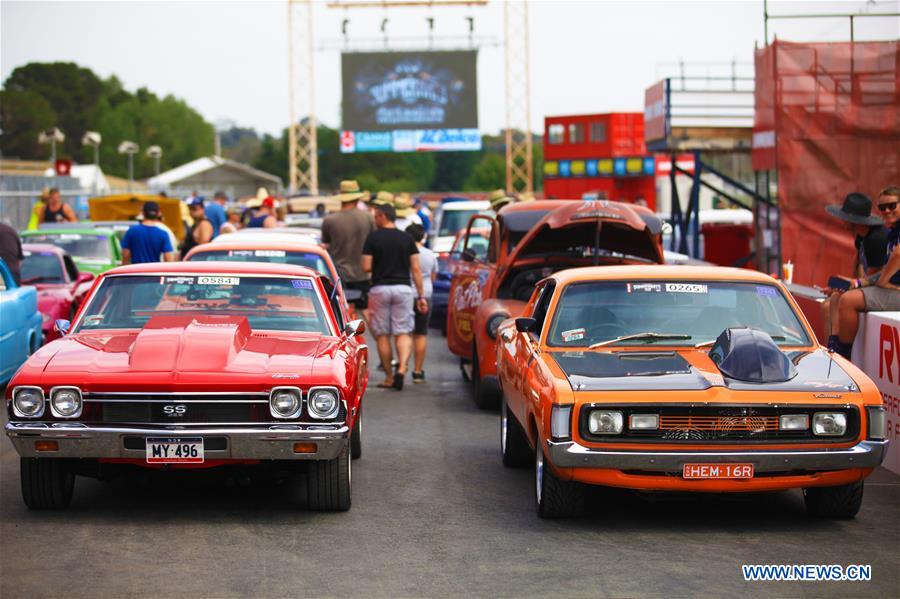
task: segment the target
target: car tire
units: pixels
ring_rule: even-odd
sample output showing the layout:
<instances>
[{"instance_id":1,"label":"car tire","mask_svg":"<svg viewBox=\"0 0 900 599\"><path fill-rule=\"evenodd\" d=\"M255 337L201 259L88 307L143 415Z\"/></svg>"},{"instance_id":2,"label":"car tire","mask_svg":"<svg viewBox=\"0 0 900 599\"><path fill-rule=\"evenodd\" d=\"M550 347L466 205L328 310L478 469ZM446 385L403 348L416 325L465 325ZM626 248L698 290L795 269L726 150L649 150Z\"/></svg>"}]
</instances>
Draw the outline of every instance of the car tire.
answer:
<instances>
[{"instance_id":1,"label":"car tire","mask_svg":"<svg viewBox=\"0 0 900 599\"><path fill-rule=\"evenodd\" d=\"M857 482L839 486L827 487L811 487L803 490L805 505L809 515L815 517L838 518L854 518L862 505L864 486L864 481Z\"/></svg>"},{"instance_id":2,"label":"car tire","mask_svg":"<svg viewBox=\"0 0 900 599\"><path fill-rule=\"evenodd\" d=\"M355 460L360 458L362 454L363 415L361 405L360 405L357 418L351 435L350 446L351 444L351 458Z\"/></svg>"},{"instance_id":3,"label":"car tire","mask_svg":"<svg viewBox=\"0 0 900 599\"><path fill-rule=\"evenodd\" d=\"M535 452L535 497L538 516L545 519L563 518L578 516L583 513L585 504L585 488L581 483L560 480L551 470L544 455L539 438L537 440L537 446Z\"/></svg>"},{"instance_id":4,"label":"car tire","mask_svg":"<svg viewBox=\"0 0 900 599\"><path fill-rule=\"evenodd\" d=\"M65 509L70 505L74 490L74 482L75 476L67 460L56 458L20 458L20 474L22 498L28 508L34 510L54 510Z\"/></svg>"},{"instance_id":5,"label":"car tire","mask_svg":"<svg viewBox=\"0 0 900 599\"><path fill-rule=\"evenodd\" d=\"M309 509L316 511L347 511L351 505L351 452L349 445L345 445L338 456L331 460L320 460L310 463L307 475L307 505Z\"/></svg>"},{"instance_id":6,"label":"car tire","mask_svg":"<svg viewBox=\"0 0 900 599\"><path fill-rule=\"evenodd\" d=\"M533 454L521 425L516 418L509 410L506 400L503 397L501 407L501 452L503 465L510 468L516 468L527 467L533 459Z\"/></svg>"},{"instance_id":7,"label":"car tire","mask_svg":"<svg viewBox=\"0 0 900 599\"><path fill-rule=\"evenodd\" d=\"M482 382L479 363L479 359L476 348L473 345L472 372L472 389L475 403L478 408L484 410L492 410L499 408L499 397L486 386Z\"/></svg>"}]
</instances>

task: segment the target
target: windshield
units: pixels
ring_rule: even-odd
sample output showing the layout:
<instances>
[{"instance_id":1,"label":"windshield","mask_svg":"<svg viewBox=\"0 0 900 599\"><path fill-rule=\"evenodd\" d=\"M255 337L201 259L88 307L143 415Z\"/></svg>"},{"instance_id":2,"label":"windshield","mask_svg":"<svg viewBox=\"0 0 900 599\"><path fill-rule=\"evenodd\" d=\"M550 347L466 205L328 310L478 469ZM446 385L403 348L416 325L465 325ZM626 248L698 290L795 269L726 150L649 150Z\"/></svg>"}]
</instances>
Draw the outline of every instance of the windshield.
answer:
<instances>
[{"instance_id":1,"label":"windshield","mask_svg":"<svg viewBox=\"0 0 900 599\"><path fill-rule=\"evenodd\" d=\"M548 346L584 347L625 336L651 332L658 335L617 340L609 345L698 345L715 340L726 328L751 327L766 332L778 345L808 345L810 341L796 315L776 286L761 284L705 281L701 282L640 281L636 282L597 282L572 284L565 289L557 306L548 337ZM663 336L678 336L677 340Z\"/></svg>"},{"instance_id":2,"label":"windshield","mask_svg":"<svg viewBox=\"0 0 900 599\"><path fill-rule=\"evenodd\" d=\"M110 260L110 252L109 243L106 236L87 233L47 233L45 234L30 235L25 239L29 243L48 243L64 249L68 254L77 259Z\"/></svg>"},{"instance_id":3,"label":"windshield","mask_svg":"<svg viewBox=\"0 0 900 599\"><path fill-rule=\"evenodd\" d=\"M29 284L44 283L65 283L64 273L61 262L58 256L51 252L35 252L23 251L24 259L21 265L21 283L25 285Z\"/></svg>"},{"instance_id":4,"label":"windshield","mask_svg":"<svg viewBox=\"0 0 900 599\"><path fill-rule=\"evenodd\" d=\"M311 252L295 252L282 250L262 249L255 250L221 250L200 252L191 256L188 261L219 261L242 262L265 262L296 265L307 267L324 275L333 282L333 276L322 256Z\"/></svg>"},{"instance_id":5,"label":"windshield","mask_svg":"<svg viewBox=\"0 0 900 599\"><path fill-rule=\"evenodd\" d=\"M255 276L194 275L179 276L144 275L112 277L105 279L85 310L78 330L119 329L140 329L153 317L159 315L200 314L207 315L246 316L251 327L256 330L279 330L312 332L330 334L328 322L311 280Z\"/></svg>"},{"instance_id":6,"label":"windshield","mask_svg":"<svg viewBox=\"0 0 900 599\"><path fill-rule=\"evenodd\" d=\"M469 209L467 210L444 210L441 216L438 236L450 236L454 235L460 230L466 227L471 216L478 214L487 214L488 212L476 209Z\"/></svg>"}]
</instances>

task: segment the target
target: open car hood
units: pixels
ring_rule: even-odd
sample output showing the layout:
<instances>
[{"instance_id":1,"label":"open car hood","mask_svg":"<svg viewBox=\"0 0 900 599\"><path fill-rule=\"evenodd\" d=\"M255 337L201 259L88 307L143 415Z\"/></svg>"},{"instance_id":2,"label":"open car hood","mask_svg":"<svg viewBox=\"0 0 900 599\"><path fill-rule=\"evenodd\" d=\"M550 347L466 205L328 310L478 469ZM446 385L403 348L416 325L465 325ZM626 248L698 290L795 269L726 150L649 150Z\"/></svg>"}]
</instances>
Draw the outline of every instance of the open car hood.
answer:
<instances>
[{"instance_id":1,"label":"open car hood","mask_svg":"<svg viewBox=\"0 0 900 599\"><path fill-rule=\"evenodd\" d=\"M600 252L613 252L655 263L664 263L663 251L656 242L657 227L651 226L659 219L649 211L643 212L638 208L620 202L600 201L567 202L548 213L529 231L515 247L509 258L511 264L523 259L558 254L564 254L572 248L590 248L597 247Z\"/></svg>"}]
</instances>

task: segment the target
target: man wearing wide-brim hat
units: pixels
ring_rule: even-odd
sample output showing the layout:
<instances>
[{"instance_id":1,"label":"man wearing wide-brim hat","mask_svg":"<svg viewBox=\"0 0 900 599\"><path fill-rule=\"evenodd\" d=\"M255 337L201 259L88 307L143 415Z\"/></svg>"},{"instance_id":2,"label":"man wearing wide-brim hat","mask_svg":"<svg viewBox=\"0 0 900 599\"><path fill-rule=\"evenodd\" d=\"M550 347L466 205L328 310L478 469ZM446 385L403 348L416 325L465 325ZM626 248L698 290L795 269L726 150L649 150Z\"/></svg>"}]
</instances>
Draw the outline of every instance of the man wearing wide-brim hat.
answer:
<instances>
[{"instance_id":1,"label":"man wearing wide-brim hat","mask_svg":"<svg viewBox=\"0 0 900 599\"><path fill-rule=\"evenodd\" d=\"M855 192L847 195L841 205L829 205L824 208L829 214L843 221L847 230L852 231L855 235L856 258L854 262L852 277L837 276L852 284L878 271L884 266L886 258L887 230L883 225L883 218L872 214L873 202L864 194ZM838 297L842 290L832 289L829 292L830 297L821 304L821 311L830 348L839 352L843 350L837 337L838 319Z\"/></svg>"},{"instance_id":2,"label":"man wearing wide-brim hat","mask_svg":"<svg viewBox=\"0 0 900 599\"><path fill-rule=\"evenodd\" d=\"M491 208L494 212L498 212L502 207L515 201L512 197L508 196L503 189L496 189L490 193L488 198Z\"/></svg>"},{"instance_id":3,"label":"man wearing wide-brim hat","mask_svg":"<svg viewBox=\"0 0 900 599\"><path fill-rule=\"evenodd\" d=\"M394 205L395 197L393 193L383 190L378 192L372 199L370 203L370 207L373 207L377 205Z\"/></svg>"},{"instance_id":4,"label":"man wearing wide-brim hat","mask_svg":"<svg viewBox=\"0 0 900 599\"><path fill-rule=\"evenodd\" d=\"M407 193L400 193L395 196L394 201L394 206L397 218L394 225L401 231L405 231L407 227L413 224L422 224L421 218L416 213L411 195Z\"/></svg>"},{"instance_id":5,"label":"man wearing wide-brim hat","mask_svg":"<svg viewBox=\"0 0 900 599\"><path fill-rule=\"evenodd\" d=\"M374 219L368 211L357 209L357 202L365 196L356 180L345 180L340 183L339 191L335 196L341 203L341 209L326 216L322 224L322 243L326 246L345 289L354 289L360 291L361 295L360 299L351 302L361 312L363 317L367 319L368 293L370 286L370 277L362 268L362 252L363 244L370 233L375 230Z\"/></svg>"}]
</instances>

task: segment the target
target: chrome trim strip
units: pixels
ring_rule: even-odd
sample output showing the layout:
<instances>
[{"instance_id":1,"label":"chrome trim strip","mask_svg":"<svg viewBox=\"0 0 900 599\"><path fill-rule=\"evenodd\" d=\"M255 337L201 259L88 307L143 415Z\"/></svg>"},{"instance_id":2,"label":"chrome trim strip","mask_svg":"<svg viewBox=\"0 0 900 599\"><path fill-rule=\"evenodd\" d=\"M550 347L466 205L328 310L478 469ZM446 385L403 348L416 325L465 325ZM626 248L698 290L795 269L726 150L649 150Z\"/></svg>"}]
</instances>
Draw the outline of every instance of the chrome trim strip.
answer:
<instances>
[{"instance_id":1,"label":"chrome trim strip","mask_svg":"<svg viewBox=\"0 0 900 599\"><path fill-rule=\"evenodd\" d=\"M561 468L574 468L581 467L680 473L685 463L752 463L757 472L777 472L795 470L822 471L875 467L881 464L889 441L876 441L866 440L850 448L838 449L829 448L797 450L689 451L636 451L599 449L586 447L575 442L547 442L549 457L554 465Z\"/></svg>"},{"instance_id":2,"label":"chrome trim strip","mask_svg":"<svg viewBox=\"0 0 900 599\"><path fill-rule=\"evenodd\" d=\"M269 393L265 392L171 392L148 391L150 392L84 392L85 398L96 396L189 396L255 396L268 397Z\"/></svg>"},{"instance_id":3,"label":"chrome trim strip","mask_svg":"<svg viewBox=\"0 0 900 599\"><path fill-rule=\"evenodd\" d=\"M84 399L85 402L98 403L115 403L119 404L124 403L148 403L171 404L175 403L182 404L224 404L228 405L239 404L270 403L264 399L242 400L193 400L195 399L180 400L174 399L148 399L144 400L136 399Z\"/></svg>"}]
</instances>

